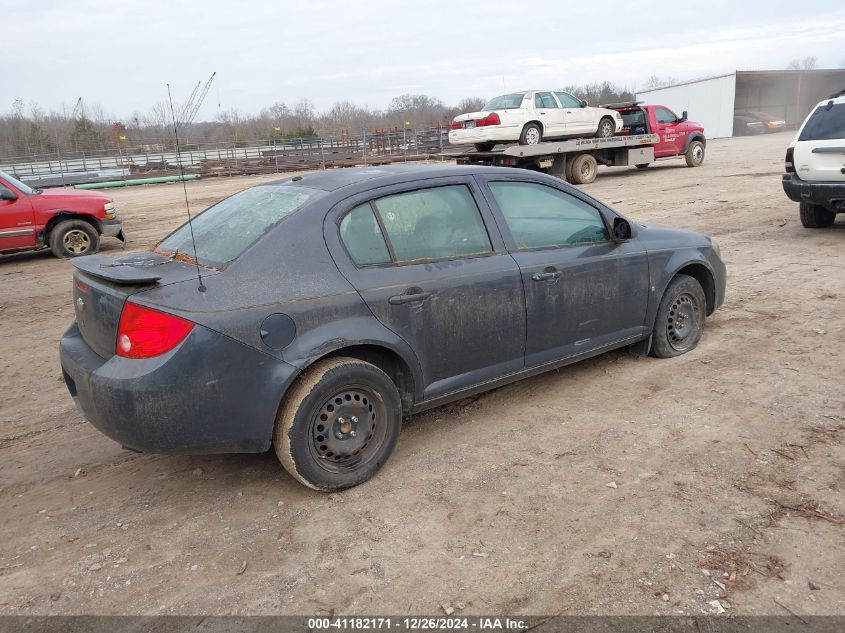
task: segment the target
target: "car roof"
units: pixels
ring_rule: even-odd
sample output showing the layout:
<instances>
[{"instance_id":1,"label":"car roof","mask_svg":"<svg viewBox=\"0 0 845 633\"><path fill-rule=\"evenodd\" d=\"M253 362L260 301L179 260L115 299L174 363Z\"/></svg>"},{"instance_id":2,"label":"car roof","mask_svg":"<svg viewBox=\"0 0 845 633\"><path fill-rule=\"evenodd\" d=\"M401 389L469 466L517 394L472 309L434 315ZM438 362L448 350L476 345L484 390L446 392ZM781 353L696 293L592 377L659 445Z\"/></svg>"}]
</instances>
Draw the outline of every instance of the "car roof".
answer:
<instances>
[{"instance_id":1,"label":"car roof","mask_svg":"<svg viewBox=\"0 0 845 633\"><path fill-rule=\"evenodd\" d=\"M352 188L356 185L365 185L354 189L370 189L393 184L421 179L454 176L462 176L480 173L512 173L512 168L493 167L449 164L451 165L408 165L368 166L324 170L305 174L291 178L271 181L257 186L276 185L294 185L331 192L348 187Z\"/></svg>"}]
</instances>

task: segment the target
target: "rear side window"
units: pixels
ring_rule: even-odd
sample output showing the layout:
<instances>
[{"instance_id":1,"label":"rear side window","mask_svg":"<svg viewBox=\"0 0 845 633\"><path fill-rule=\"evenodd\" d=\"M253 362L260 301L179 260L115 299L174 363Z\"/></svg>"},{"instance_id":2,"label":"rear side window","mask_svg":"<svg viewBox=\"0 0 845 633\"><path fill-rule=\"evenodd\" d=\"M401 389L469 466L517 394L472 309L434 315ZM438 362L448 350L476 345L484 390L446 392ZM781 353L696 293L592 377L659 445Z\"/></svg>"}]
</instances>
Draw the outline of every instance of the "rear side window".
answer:
<instances>
[{"instance_id":1,"label":"rear side window","mask_svg":"<svg viewBox=\"0 0 845 633\"><path fill-rule=\"evenodd\" d=\"M845 139L845 103L825 104L818 107L808 119L799 136L798 141Z\"/></svg>"},{"instance_id":2,"label":"rear side window","mask_svg":"<svg viewBox=\"0 0 845 633\"><path fill-rule=\"evenodd\" d=\"M484 111L507 109L515 109L521 107L525 94L523 93L515 93L496 97L487 102L482 109Z\"/></svg>"},{"instance_id":3,"label":"rear side window","mask_svg":"<svg viewBox=\"0 0 845 633\"><path fill-rule=\"evenodd\" d=\"M609 239L607 229L597 209L577 198L553 188L533 183L509 182L490 182L490 188L519 249L543 248L566 245L605 241Z\"/></svg>"},{"instance_id":4,"label":"rear side window","mask_svg":"<svg viewBox=\"0 0 845 633\"><path fill-rule=\"evenodd\" d=\"M180 254L195 258L202 265L221 266L235 259L279 221L303 206L308 200L318 195L319 191L297 186L275 185L261 185L238 193L214 205L193 219L193 241L191 235L191 227L187 222L158 244L154 252L169 256ZM196 253L193 246L196 242Z\"/></svg>"},{"instance_id":5,"label":"rear side window","mask_svg":"<svg viewBox=\"0 0 845 633\"><path fill-rule=\"evenodd\" d=\"M377 223L370 204L366 203L354 209L342 219L340 226L340 236L353 262L358 266L363 266L390 262L390 256L380 228Z\"/></svg>"},{"instance_id":6,"label":"rear side window","mask_svg":"<svg viewBox=\"0 0 845 633\"><path fill-rule=\"evenodd\" d=\"M408 192L385 197L374 201L373 205L379 215L395 261L400 262L429 259L437 259L490 253L492 249L480 212L468 187L464 185L452 185Z\"/></svg>"},{"instance_id":7,"label":"rear side window","mask_svg":"<svg viewBox=\"0 0 845 633\"><path fill-rule=\"evenodd\" d=\"M558 108L558 106L550 92L535 93L535 107L540 108Z\"/></svg>"}]
</instances>

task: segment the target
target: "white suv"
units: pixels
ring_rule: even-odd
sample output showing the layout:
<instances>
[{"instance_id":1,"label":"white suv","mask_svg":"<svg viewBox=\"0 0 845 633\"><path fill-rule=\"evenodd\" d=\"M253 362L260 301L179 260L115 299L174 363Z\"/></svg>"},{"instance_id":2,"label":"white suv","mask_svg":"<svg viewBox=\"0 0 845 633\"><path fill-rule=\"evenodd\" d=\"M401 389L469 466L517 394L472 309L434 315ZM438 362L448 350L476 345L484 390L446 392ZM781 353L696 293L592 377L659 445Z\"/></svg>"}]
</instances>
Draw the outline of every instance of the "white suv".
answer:
<instances>
[{"instance_id":1,"label":"white suv","mask_svg":"<svg viewBox=\"0 0 845 633\"><path fill-rule=\"evenodd\" d=\"M818 104L801 126L796 138L787 150L784 175L782 181L784 191L790 199L800 203L800 217L803 226L809 228L823 228L833 224L837 213L845 213L845 89Z\"/></svg>"},{"instance_id":2,"label":"white suv","mask_svg":"<svg viewBox=\"0 0 845 633\"><path fill-rule=\"evenodd\" d=\"M479 112L460 114L452 122L448 140L453 144L474 144L479 151L490 151L496 144L518 142L524 145L534 145L545 140L589 136L612 137L623 128L622 115L614 110L588 106L587 102L562 91L540 90L519 92L492 98Z\"/></svg>"}]
</instances>

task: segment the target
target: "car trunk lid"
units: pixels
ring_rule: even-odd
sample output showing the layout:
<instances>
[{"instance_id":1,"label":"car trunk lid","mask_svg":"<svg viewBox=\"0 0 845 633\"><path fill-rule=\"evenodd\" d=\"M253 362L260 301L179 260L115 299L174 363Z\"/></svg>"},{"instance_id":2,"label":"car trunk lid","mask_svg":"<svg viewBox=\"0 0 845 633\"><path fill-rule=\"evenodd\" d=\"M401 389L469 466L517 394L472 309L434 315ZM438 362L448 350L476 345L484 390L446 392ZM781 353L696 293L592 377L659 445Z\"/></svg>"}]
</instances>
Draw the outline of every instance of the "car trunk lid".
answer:
<instances>
[{"instance_id":1,"label":"car trunk lid","mask_svg":"<svg viewBox=\"0 0 845 633\"><path fill-rule=\"evenodd\" d=\"M114 355L118 325L125 301L131 296L151 289L197 278L196 267L184 262L151 253L142 253L116 259L101 255L82 257L71 260L75 268L74 277L73 297L76 320L83 338L93 351L106 360ZM203 276L219 274L216 270L204 269Z\"/></svg>"}]
</instances>

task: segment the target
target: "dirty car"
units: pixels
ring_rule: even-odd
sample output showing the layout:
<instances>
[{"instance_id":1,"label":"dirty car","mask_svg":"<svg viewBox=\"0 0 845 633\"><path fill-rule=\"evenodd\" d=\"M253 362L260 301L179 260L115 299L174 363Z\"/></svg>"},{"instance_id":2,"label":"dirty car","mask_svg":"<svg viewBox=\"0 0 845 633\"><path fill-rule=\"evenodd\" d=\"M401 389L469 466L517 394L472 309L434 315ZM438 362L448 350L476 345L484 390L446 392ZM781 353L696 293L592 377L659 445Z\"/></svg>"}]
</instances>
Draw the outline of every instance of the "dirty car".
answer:
<instances>
[{"instance_id":1,"label":"dirty car","mask_svg":"<svg viewBox=\"0 0 845 633\"><path fill-rule=\"evenodd\" d=\"M257 185L214 205L169 235L151 251L112 259L98 254L73 260L75 321L61 339L60 358L67 389L88 420L103 433L132 450L159 452L264 452L273 447L286 470L301 483L318 490L339 490L363 483L383 466L397 443L404 416L617 348L667 359L695 349L707 318L724 301L726 272L715 240L690 231L638 224L565 182L541 173L505 168L465 166L396 166L326 171Z\"/></svg>"}]
</instances>

